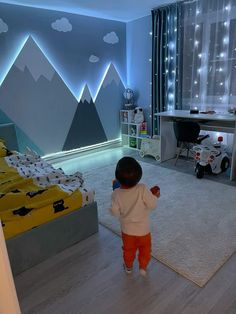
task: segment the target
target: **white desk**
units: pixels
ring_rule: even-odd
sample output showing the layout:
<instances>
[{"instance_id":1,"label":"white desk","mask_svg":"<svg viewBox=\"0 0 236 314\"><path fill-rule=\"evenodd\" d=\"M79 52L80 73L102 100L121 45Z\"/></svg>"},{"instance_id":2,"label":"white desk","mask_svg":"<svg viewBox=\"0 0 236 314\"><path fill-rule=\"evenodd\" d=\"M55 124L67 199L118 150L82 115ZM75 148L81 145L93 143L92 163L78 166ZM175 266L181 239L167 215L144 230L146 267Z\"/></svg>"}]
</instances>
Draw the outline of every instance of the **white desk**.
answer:
<instances>
[{"instance_id":1,"label":"white desk","mask_svg":"<svg viewBox=\"0 0 236 314\"><path fill-rule=\"evenodd\" d=\"M230 176L230 180L236 180L236 115L230 114L229 113L223 114L192 114L188 111L182 110L175 110L171 111L168 111L155 114L156 116L160 117L160 125L161 147L161 162L175 157L176 153L176 145L177 145L173 126L173 122L179 120L193 120L199 123L202 130L208 130L221 132L232 133L234 134L232 152L231 171Z\"/></svg>"}]
</instances>

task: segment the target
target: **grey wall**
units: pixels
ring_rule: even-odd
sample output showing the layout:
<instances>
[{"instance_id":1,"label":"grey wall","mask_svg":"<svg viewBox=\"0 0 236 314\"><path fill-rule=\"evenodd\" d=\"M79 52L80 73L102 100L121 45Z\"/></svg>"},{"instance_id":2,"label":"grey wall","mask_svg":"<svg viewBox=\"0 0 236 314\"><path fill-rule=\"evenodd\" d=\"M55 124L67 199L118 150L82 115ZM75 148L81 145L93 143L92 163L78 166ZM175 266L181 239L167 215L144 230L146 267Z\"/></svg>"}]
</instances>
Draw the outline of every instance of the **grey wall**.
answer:
<instances>
[{"instance_id":1,"label":"grey wall","mask_svg":"<svg viewBox=\"0 0 236 314\"><path fill-rule=\"evenodd\" d=\"M149 128L152 123L149 116L151 111L150 104L151 106L151 64L150 60L152 56L152 37L150 33L152 29L152 25L151 14L149 16L127 23L127 85L131 87L135 92L136 104L140 106L145 108L145 117L148 123Z\"/></svg>"}]
</instances>

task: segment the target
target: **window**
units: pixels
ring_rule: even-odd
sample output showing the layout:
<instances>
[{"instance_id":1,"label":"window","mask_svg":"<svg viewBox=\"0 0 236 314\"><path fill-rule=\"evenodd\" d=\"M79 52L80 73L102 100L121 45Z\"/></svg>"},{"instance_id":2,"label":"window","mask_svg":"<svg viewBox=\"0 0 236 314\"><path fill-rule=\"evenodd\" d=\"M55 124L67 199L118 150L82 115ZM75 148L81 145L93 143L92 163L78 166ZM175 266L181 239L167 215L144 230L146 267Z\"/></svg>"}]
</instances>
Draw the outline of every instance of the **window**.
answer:
<instances>
[{"instance_id":1,"label":"window","mask_svg":"<svg viewBox=\"0 0 236 314\"><path fill-rule=\"evenodd\" d=\"M182 4L182 26L181 30L182 44L182 73L179 74L182 79L182 109L188 109L192 106L197 106L202 110L211 110L222 111L236 104L236 41L235 37L236 21L236 1L222 0L215 1L209 0L208 1L200 0L192 3L187 2Z\"/></svg>"}]
</instances>

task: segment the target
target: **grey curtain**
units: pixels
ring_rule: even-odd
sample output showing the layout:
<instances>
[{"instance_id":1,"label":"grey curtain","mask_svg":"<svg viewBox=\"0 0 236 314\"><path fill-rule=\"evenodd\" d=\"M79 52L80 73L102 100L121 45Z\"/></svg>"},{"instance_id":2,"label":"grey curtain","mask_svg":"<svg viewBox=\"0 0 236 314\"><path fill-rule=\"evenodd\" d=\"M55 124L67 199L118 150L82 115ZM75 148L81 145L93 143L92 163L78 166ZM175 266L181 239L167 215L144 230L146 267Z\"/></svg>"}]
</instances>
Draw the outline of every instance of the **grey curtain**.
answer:
<instances>
[{"instance_id":1,"label":"grey curtain","mask_svg":"<svg viewBox=\"0 0 236 314\"><path fill-rule=\"evenodd\" d=\"M173 109L179 108L179 100L181 97L180 89L178 89L179 79L179 68L181 61L179 57L179 52L181 40L180 36L179 17L180 15L178 2L152 10L152 134L159 134L159 120L155 115L155 113Z\"/></svg>"}]
</instances>

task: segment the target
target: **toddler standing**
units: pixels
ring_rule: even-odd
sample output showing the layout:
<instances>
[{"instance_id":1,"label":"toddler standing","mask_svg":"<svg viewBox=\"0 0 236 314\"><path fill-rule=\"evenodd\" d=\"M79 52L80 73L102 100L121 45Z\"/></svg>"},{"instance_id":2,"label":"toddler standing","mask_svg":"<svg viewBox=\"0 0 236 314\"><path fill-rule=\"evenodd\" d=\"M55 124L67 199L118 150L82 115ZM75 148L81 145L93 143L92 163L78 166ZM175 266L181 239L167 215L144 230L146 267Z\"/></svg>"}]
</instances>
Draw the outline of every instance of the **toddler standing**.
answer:
<instances>
[{"instance_id":1,"label":"toddler standing","mask_svg":"<svg viewBox=\"0 0 236 314\"><path fill-rule=\"evenodd\" d=\"M144 276L146 275L147 266L151 258L151 245L150 222L149 215L151 211L157 207L157 199L160 195L160 190L157 186L152 188L151 191L143 184L139 183L142 176L142 169L139 163L133 157L124 157L118 161L115 172L116 180L120 183L120 187L115 189L112 194L112 205L110 209L111 214L120 219L123 245L124 270L125 268L126 273L132 273L133 265L137 250L139 253L138 258L140 274Z\"/></svg>"}]
</instances>

